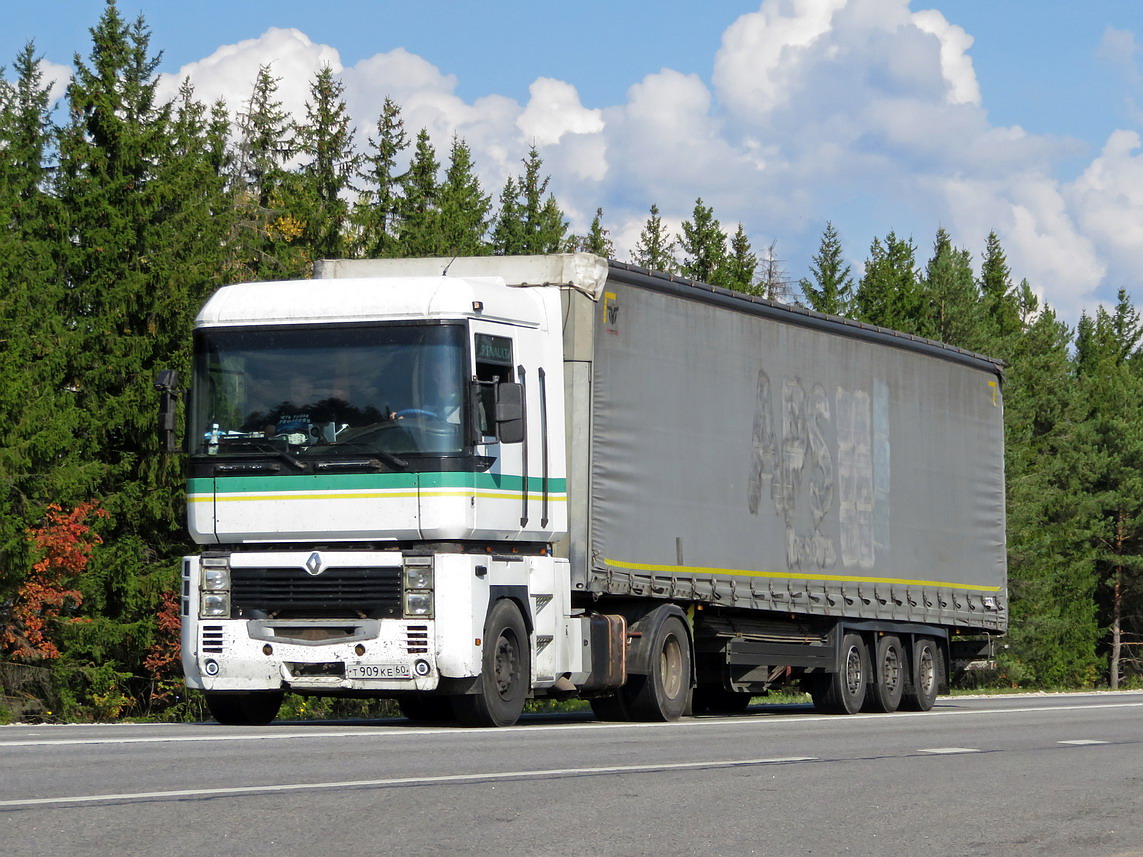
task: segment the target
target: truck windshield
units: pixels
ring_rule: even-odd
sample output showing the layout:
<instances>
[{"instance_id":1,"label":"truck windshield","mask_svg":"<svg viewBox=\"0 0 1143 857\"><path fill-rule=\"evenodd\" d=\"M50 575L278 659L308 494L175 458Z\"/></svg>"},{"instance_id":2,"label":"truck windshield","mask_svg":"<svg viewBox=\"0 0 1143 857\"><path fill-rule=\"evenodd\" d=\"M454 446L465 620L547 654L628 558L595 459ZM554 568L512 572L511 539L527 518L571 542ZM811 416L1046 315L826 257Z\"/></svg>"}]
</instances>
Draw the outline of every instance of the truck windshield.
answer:
<instances>
[{"instance_id":1,"label":"truck windshield","mask_svg":"<svg viewBox=\"0 0 1143 857\"><path fill-rule=\"evenodd\" d=\"M203 329L196 332L194 379L190 416L190 453L195 456L277 456L305 468L305 459L380 457L391 466L406 465L406 456L455 454L463 451L466 425L464 370L466 333L462 325L423 325L246 329Z\"/></svg>"}]
</instances>

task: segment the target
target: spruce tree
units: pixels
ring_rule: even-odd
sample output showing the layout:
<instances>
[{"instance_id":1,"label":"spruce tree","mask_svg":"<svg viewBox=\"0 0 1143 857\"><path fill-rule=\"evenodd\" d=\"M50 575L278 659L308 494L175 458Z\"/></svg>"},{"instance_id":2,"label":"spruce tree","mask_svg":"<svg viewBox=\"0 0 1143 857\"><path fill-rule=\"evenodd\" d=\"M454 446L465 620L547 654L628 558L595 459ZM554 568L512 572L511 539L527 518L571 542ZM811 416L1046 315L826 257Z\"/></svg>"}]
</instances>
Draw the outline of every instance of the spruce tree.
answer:
<instances>
[{"instance_id":1,"label":"spruce tree","mask_svg":"<svg viewBox=\"0 0 1143 857\"><path fill-rule=\"evenodd\" d=\"M567 237L567 222L554 196L548 192L549 177L541 177L542 160L534 144L524 159L524 175L518 178L508 177L499 197L499 208L493 228L492 237L493 250L497 255L546 254L567 251L571 243Z\"/></svg>"},{"instance_id":2,"label":"spruce tree","mask_svg":"<svg viewBox=\"0 0 1143 857\"><path fill-rule=\"evenodd\" d=\"M820 241L818 253L812 257L811 273L814 281L804 278L798 283L807 303L815 311L831 315L848 316L851 312L854 289L851 266L845 263L839 236L832 223L827 221Z\"/></svg>"},{"instance_id":3,"label":"spruce tree","mask_svg":"<svg viewBox=\"0 0 1143 857\"><path fill-rule=\"evenodd\" d=\"M365 184L355 204L353 213L355 253L371 259L397 255L397 217L401 199L400 192L402 176L397 167L398 161L409 145L398 105L387 97L377 121L376 137L368 137L368 148L362 159L362 168L357 175Z\"/></svg>"},{"instance_id":4,"label":"spruce tree","mask_svg":"<svg viewBox=\"0 0 1143 857\"><path fill-rule=\"evenodd\" d=\"M1019 293L1013 290L1009 267L998 236L994 230L988 234L978 283L983 307L983 315L987 323L987 335L998 347L1003 348L1002 342L1020 331Z\"/></svg>"},{"instance_id":5,"label":"spruce tree","mask_svg":"<svg viewBox=\"0 0 1143 857\"><path fill-rule=\"evenodd\" d=\"M330 66L325 66L315 74L310 86L310 98L306 103L306 118L298 127L293 147L302 160L287 199L287 207L305 226L300 241L308 248L311 258L338 258L346 254L343 236L347 229L349 208L346 198L360 161L353 144L354 132L343 97L344 84L334 76Z\"/></svg>"},{"instance_id":6,"label":"spruce tree","mask_svg":"<svg viewBox=\"0 0 1143 857\"><path fill-rule=\"evenodd\" d=\"M980 297L973 274L969 252L953 247L948 233L940 227L934 242L934 253L927 266L921 286L928 301L931 324L927 333L934 338L970 350L985 352L988 341L985 336Z\"/></svg>"},{"instance_id":7,"label":"spruce tree","mask_svg":"<svg viewBox=\"0 0 1143 857\"><path fill-rule=\"evenodd\" d=\"M492 251L487 237L491 207L491 197L484 193L476 175L470 147L462 138L454 135L444 181L440 189L440 215L441 249L448 256L465 256L486 255Z\"/></svg>"},{"instance_id":8,"label":"spruce tree","mask_svg":"<svg viewBox=\"0 0 1143 857\"><path fill-rule=\"evenodd\" d=\"M638 239L632 255L633 263L650 270L674 274L677 268L673 252L675 244L667 228L663 222L657 205L650 205L650 214Z\"/></svg>"},{"instance_id":9,"label":"spruce tree","mask_svg":"<svg viewBox=\"0 0 1143 857\"><path fill-rule=\"evenodd\" d=\"M719 222L714 216L712 208L704 205L701 197L696 199L691 220L683 222L678 244L683 254L683 259L679 269L683 276L713 285L723 285L723 273L727 254L726 239Z\"/></svg>"},{"instance_id":10,"label":"spruce tree","mask_svg":"<svg viewBox=\"0 0 1143 857\"><path fill-rule=\"evenodd\" d=\"M426 129L421 129L417 136L411 164L401 180L402 196L398 207L400 255L408 257L439 256L445 254L441 222L441 189L438 176L440 165Z\"/></svg>"},{"instance_id":11,"label":"spruce tree","mask_svg":"<svg viewBox=\"0 0 1143 857\"><path fill-rule=\"evenodd\" d=\"M280 78L275 77L267 64L259 68L250 97L238 117L238 147L234 168L234 179L236 186L234 233L228 242L231 252L228 262L230 280L237 281L272 279L304 274L305 260L295 243L301 238L306 224L282 207L285 185L292 179L285 166L294 153L291 121L277 95Z\"/></svg>"},{"instance_id":12,"label":"spruce tree","mask_svg":"<svg viewBox=\"0 0 1143 857\"><path fill-rule=\"evenodd\" d=\"M614 256L614 246L609 237L608 230L604 229L602 225L603 209L598 207L587 234L577 241L577 249L609 259Z\"/></svg>"},{"instance_id":13,"label":"spruce tree","mask_svg":"<svg viewBox=\"0 0 1143 857\"><path fill-rule=\"evenodd\" d=\"M728 288L748 294L762 294L764 290L755 280L755 273L758 266L758 258L752 251L750 243L742 223L739 223L735 234L731 239L729 252L724 262L722 273L720 277Z\"/></svg>"},{"instance_id":14,"label":"spruce tree","mask_svg":"<svg viewBox=\"0 0 1143 857\"><path fill-rule=\"evenodd\" d=\"M900 239L891 231L883 244L877 237L873 241L865 271L854 297L854 317L863 322L927 337L931 331L928 309L920 284L915 259L915 247L912 241Z\"/></svg>"}]
</instances>

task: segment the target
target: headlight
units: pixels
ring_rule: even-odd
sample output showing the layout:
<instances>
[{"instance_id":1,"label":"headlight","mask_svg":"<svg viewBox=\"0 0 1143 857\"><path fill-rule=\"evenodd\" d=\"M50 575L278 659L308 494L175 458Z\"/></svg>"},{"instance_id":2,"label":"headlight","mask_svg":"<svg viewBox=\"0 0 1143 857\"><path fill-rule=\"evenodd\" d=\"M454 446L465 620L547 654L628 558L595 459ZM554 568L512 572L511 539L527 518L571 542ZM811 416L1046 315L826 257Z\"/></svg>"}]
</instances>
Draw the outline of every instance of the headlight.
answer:
<instances>
[{"instance_id":1,"label":"headlight","mask_svg":"<svg viewBox=\"0 0 1143 857\"><path fill-rule=\"evenodd\" d=\"M229 593L207 593L202 596L200 607L200 615L204 618L229 618L230 614L230 598Z\"/></svg>"},{"instance_id":2,"label":"headlight","mask_svg":"<svg viewBox=\"0 0 1143 857\"><path fill-rule=\"evenodd\" d=\"M229 590L230 586L230 573L228 568L207 567L202 569L201 580L201 589L205 592L216 592Z\"/></svg>"},{"instance_id":3,"label":"headlight","mask_svg":"<svg viewBox=\"0 0 1143 857\"><path fill-rule=\"evenodd\" d=\"M411 590L427 590L433 588L433 570L431 566L406 566L404 573L404 588Z\"/></svg>"},{"instance_id":4,"label":"headlight","mask_svg":"<svg viewBox=\"0 0 1143 857\"><path fill-rule=\"evenodd\" d=\"M410 591L405 593L405 612L406 616L414 617L431 617L433 610L433 600L431 592L419 591Z\"/></svg>"}]
</instances>

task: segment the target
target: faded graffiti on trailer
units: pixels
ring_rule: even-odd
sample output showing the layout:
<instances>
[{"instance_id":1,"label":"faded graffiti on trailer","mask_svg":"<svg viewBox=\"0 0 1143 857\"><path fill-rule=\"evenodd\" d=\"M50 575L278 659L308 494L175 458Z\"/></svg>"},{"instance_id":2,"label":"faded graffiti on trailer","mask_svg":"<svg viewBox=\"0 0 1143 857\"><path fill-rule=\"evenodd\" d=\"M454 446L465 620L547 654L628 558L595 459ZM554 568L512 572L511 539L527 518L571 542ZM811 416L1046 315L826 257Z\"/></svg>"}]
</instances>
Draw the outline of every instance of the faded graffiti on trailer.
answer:
<instances>
[{"instance_id":1,"label":"faded graffiti on trailer","mask_svg":"<svg viewBox=\"0 0 1143 857\"><path fill-rule=\"evenodd\" d=\"M836 388L832 400L822 383L813 383L808 392L800 377L784 378L776 395L768 373L762 367L758 371L747 501L751 515L760 515L767 495L785 526L786 559L789 568L835 568L839 554L844 568L872 569L877 551L889 549L889 474L888 389L881 380L874 381L872 397L867 390ZM837 527L827 528L831 516L836 516ZM837 541L828 533L831 528L838 533ZM836 438L833 452L827 439ZM797 511L808 503L808 513Z\"/></svg>"}]
</instances>

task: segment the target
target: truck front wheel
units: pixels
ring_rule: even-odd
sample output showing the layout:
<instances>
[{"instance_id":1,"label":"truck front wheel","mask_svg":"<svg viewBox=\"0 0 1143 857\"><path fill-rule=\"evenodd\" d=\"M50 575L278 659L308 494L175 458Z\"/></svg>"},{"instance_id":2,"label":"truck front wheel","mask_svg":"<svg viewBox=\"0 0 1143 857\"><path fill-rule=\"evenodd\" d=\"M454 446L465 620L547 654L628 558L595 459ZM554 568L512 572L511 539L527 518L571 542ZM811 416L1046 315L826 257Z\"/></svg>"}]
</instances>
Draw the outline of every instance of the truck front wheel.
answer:
<instances>
[{"instance_id":1,"label":"truck front wheel","mask_svg":"<svg viewBox=\"0 0 1143 857\"><path fill-rule=\"evenodd\" d=\"M263 692L204 692L207 707L212 717L221 725L266 725L276 718L285 694L279 691L265 691Z\"/></svg>"},{"instance_id":2,"label":"truck front wheel","mask_svg":"<svg viewBox=\"0 0 1143 857\"><path fill-rule=\"evenodd\" d=\"M511 726L518 720L528 693L531 677L529 636L519 609L512 600L502 599L494 604L486 620L482 648L482 668L476 693L453 697L453 708L459 723L471 726Z\"/></svg>"}]
</instances>

